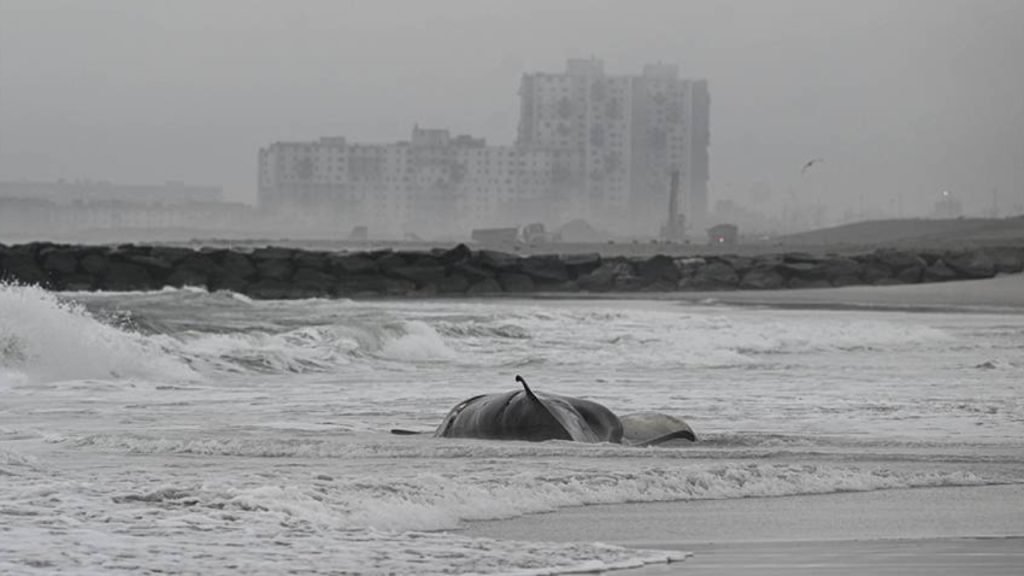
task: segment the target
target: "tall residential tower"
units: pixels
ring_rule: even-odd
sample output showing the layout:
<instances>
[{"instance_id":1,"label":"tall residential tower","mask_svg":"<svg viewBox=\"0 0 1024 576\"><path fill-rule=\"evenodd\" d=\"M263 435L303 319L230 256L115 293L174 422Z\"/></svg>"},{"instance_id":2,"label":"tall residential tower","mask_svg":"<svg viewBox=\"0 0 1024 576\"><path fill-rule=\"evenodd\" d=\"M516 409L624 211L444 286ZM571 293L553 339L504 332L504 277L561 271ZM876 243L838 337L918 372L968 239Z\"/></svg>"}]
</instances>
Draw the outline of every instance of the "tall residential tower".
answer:
<instances>
[{"instance_id":1,"label":"tall residential tower","mask_svg":"<svg viewBox=\"0 0 1024 576\"><path fill-rule=\"evenodd\" d=\"M521 106L517 148L548 151L553 156L556 169L553 206L566 216L579 215L621 232L637 232L654 229L665 217L671 173L677 169L681 174L682 210L689 221L702 225L707 212L707 186L709 174L709 95L706 80L680 79L677 67L663 64L646 65L640 75L606 75L601 61L596 59L570 59L564 73L539 73L523 75L520 90Z\"/></svg>"}]
</instances>

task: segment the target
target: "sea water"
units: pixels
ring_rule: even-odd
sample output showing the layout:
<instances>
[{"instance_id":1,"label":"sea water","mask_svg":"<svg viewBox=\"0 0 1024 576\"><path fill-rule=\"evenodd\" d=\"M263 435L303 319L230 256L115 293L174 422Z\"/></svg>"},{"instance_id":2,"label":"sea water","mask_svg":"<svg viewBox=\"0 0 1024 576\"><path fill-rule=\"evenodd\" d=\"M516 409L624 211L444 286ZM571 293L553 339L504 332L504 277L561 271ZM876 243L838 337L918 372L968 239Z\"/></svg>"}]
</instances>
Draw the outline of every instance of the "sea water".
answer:
<instances>
[{"instance_id":1,"label":"sea water","mask_svg":"<svg viewBox=\"0 0 1024 576\"><path fill-rule=\"evenodd\" d=\"M761 497L1024 482L1024 315L1002 311L798 310L647 300L534 300L254 301L233 293L190 290L113 294L54 294L34 287L0 286L0 574L195 572L200 574L483 573L547 574L635 566L672 559L672 553L586 543L562 544L472 538L449 531L476 520L506 518L588 504ZM431 431L453 405L472 395L514 389L518 373L536 390L595 399L618 413L654 410L687 419L700 439L647 449L554 441L538 443L462 440L389 434L392 427Z\"/></svg>"}]
</instances>

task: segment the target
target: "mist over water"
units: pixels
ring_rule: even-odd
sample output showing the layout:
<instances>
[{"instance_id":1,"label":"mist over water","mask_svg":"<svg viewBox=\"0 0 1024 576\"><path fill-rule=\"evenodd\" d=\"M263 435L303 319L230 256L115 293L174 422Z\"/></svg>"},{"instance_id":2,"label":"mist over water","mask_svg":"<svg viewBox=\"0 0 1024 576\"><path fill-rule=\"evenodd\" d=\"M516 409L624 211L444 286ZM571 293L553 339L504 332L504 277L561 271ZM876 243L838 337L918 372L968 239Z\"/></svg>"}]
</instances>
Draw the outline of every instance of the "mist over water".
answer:
<instances>
[{"instance_id":1,"label":"mist over water","mask_svg":"<svg viewBox=\"0 0 1024 576\"><path fill-rule=\"evenodd\" d=\"M205 571L304 569L408 572L537 570L546 573L582 566L624 566L665 559L665 554L590 544L560 545L473 539L443 532L476 519L503 518L594 503L758 497L936 486L967 486L1018 482L1024 469L1020 441L1024 417L1020 355L1024 318L989 314L772 310L645 301L254 301L232 294L193 290L56 296L34 288L4 286L0 296L0 343L0 471L5 531L0 557L5 569L22 570L36 558L45 569L139 567ZM552 442L534 444L391 436L392 426L431 431L452 405L475 394L508 390L518 372L536 389L594 399L621 413L653 409L686 418L701 441L651 449ZM65 553L59 559L48 553L56 537ZM244 560L233 551L244 542Z\"/></svg>"}]
</instances>

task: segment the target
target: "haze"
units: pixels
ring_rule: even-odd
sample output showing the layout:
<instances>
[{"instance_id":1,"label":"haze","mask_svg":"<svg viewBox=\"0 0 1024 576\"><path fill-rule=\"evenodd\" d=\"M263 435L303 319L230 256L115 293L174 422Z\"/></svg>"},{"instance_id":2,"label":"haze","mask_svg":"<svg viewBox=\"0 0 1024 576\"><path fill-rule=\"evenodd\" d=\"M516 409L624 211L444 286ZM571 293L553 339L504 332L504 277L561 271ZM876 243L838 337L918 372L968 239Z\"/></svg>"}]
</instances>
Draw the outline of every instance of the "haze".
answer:
<instances>
[{"instance_id":1,"label":"haze","mask_svg":"<svg viewBox=\"0 0 1024 576\"><path fill-rule=\"evenodd\" d=\"M890 215L925 213L943 189L957 194L969 214L988 214L996 203L1004 215L1024 211L1024 75L1019 60L1024 51L1024 3L1013 1L720 1L696 2L506 1L357 2L319 1L259 3L237 0L171 2L0 0L0 180L102 179L128 183L160 183L170 180L224 187L226 200L255 203L258 149L274 141L343 136L351 141L388 142L407 138L414 124L487 138L490 143L511 144L516 136L519 80L524 73L563 70L567 58L596 56L612 74L635 73L650 61L677 64L683 77L707 78L711 95L710 204L729 198L753 209L788 199L824 203L831 219L853 211ZM806 178L800 167L811 158L826 159Z\"/></svg>"}]
</instances>

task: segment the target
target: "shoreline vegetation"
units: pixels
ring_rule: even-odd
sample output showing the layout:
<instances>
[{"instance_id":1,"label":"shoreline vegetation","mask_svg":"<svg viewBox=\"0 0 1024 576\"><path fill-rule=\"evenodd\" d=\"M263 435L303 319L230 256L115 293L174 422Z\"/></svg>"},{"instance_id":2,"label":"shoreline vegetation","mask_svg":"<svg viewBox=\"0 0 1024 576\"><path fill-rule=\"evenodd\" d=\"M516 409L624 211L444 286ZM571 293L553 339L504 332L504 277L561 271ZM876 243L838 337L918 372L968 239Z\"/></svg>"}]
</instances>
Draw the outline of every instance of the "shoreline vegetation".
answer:
<instances>
[{"instance_id":1,"label":"shoreline vegetation","mask_svg":"<svg viewBox=\"0 0 1024 576\"><path fill-rule=\"evenodd\" d=\"M785 252L754 255L719 254L680 257L663 254L639 257L602 255L598 252L524 255L486 249L473 250L466 245L420 251L387 249L358 252L335 252L283 247L229 248L122 244L117 246L76 245L39 242L0 247L0 281L38 285L55 291L133 291L192 286L211 290L229 290L258 299L491 296L548 293L582 294L784 290L864 285L885 286L990 278L999 274L1016 274L1024 270L1024 245L949 249L883 248L856 254L813 254L806 252Z\"/></svg>"}]
</instances>

